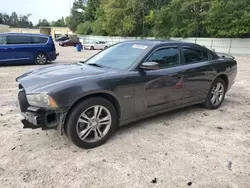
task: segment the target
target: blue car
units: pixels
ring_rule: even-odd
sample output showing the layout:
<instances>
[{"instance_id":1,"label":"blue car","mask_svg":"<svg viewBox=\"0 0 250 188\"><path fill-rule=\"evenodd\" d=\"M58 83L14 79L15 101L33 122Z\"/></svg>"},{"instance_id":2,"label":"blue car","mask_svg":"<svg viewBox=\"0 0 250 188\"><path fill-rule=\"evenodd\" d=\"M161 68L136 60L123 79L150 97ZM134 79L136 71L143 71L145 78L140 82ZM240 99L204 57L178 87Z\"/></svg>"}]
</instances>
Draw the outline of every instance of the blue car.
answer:
<instances>
[{"instance_id":1,"label":"blue car","mask_svg":"<svg viewBox=\"0 0 250 188\"><path fill-rule=\"evenodd\" d=\"M39 65L43 65L50 61L54 61L57 57L56 49L53 40L50 36L42 34L34 34L14 33L2 33L4 34L0 34L0 64L21 63L34 63Z\"/></svg>"}]
</instances>

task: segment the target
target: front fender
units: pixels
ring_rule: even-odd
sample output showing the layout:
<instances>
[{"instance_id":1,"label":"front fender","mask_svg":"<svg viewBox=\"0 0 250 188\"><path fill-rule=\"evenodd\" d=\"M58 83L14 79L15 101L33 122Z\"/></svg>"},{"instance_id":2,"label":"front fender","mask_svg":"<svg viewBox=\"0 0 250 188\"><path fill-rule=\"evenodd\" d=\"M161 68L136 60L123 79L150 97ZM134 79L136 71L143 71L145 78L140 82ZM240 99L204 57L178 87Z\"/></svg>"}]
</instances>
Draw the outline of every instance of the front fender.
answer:
<instances>
[{"instance_id":1,"label":"front fender","mask_svg":"<svg viewBox=\"0 0 250 188\"><path fill-rule=\"evenodd\" d=\"M90 83L89 84L79 85L74 85L69 87L58 89L57 90L57 91L50 92L49 94L56 102L59 107L64 108L68 108L72 106L75 102L89 95L101 93L108 94L112 96L117 99L117 96L112 91L105 89L101 89L99 85L98 84Z\"/></svg>"}]
</instances>

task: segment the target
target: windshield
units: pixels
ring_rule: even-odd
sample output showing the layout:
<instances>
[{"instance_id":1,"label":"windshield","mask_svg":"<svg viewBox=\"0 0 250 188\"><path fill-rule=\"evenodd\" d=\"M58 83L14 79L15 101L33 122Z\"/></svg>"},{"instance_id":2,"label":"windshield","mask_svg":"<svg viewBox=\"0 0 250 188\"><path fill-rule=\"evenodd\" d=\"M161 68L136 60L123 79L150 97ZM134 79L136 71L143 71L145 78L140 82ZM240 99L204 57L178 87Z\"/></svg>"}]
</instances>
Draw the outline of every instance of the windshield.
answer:
<instances>
[{"instance_id":1,"label":"windshield","mask_svg":"<svg viewBox=\"0 0 250 188\"><path fill-rule=\"evenodd\" d=\"M95 56L86 61L86 64L94 64L105 67L117 69L121 69L121 70L129 68L142 54L148 47L148 46L143 45L139 45L131 43L124 43L116 45L115 45L101 52Z\"/></svg>"}]
</instances>

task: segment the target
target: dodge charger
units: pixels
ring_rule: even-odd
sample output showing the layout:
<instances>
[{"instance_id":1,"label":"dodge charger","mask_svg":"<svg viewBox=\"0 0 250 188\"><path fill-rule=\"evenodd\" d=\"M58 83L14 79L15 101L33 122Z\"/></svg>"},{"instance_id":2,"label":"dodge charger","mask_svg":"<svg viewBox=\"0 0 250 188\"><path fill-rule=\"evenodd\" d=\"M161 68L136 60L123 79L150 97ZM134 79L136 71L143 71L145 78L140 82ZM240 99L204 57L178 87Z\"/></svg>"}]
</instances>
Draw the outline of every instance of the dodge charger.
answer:
<instances>
[{"instance_id":1,"label":"dodge charger","mask_svg":"<svg viewBox=\"0 0 250 188\"><path fill-rule=\"evenodd\" d=\"M65 133L72 142L79 147L88 149L99 146L105 143L117 127L148 117L158 114L196 104L201 104L208 109L216 109L220 107L224 99L226 92L230 89L234 82L237 74L237 62L232 58L221 57L214 52L200 45L175 41L149 40L136 40L134 41L128 41L116 44L102 51L85 61L71 64L64 64L50 65L24 73L16 79L19 84L19 89L18 98L20 111L24 118L21 120L25 128L41 128L42 130L57 129L61 133Z\"/></svg>"}]
</instances>

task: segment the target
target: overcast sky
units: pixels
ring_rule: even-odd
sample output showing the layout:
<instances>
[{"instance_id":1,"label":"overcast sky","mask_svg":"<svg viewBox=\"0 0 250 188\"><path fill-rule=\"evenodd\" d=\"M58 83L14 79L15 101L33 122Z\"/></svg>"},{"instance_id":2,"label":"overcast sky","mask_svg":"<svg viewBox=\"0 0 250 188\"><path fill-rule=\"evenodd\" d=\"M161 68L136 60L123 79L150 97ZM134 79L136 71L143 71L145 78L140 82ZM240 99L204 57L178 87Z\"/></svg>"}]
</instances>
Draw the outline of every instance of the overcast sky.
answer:
<instances>
[{"instance_id":1,"label":"overcast sky","mask_svg":"<svg viewBox=\"0 0 250 188\"><path fill-rule=\"evenodd\" d=\"M69 15L70 11L70 2L73 2L73 0L0 0L0 13L5 13L3 12L10 14L15 11L18 15L21 14L27 14L29 13L33 15L29 19L35 24L37 23L40 18L44 18L50 21L56 20L62 17L63 16L65 17Z\"/></svg>"}]
</instances>

